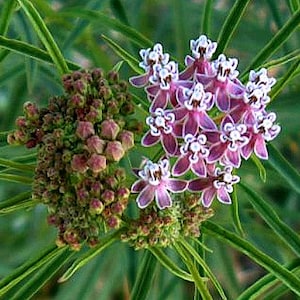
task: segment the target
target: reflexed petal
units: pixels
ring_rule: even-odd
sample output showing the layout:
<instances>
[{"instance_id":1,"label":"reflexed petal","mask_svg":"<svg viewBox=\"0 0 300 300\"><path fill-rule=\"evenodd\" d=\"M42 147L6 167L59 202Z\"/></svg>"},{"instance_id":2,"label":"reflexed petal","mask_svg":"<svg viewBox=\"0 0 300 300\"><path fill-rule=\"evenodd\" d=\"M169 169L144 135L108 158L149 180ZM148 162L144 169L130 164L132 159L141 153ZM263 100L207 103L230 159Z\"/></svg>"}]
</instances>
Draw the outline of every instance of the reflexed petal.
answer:
<instances>
[{"instance_id":1,"label":"reflexed petal","mask_svg":"<svg viewBox=\"0 0 300 300\"><path fill-rule=\"evenodd\" d=\"M218 89L215 95L216 95L216 106L222 111L227 112L229 110L230 106L230 99L226 92L223 90Z\"/></svg>"},{"instance_id":2,"label":"reflexed petal","mask_svg":"<svg viewBox=\"0 0 300 300\"><path fill-rule=\"evenodd\" d=\"M205 86L211 83L214 78L213 76L202 74L197 74L197 78L198 82L202 83Z\"/></svg>"},{"instance_id":3,"label":"reflexed petal","mask_svg":"<svg viewBox=\"0 0 300 300\"><path fill-rule=\"evenodd\" d=\"M227 85L227 91L232 97L239 98L243 96L245 89L241 84L239 81L239 84L232 82L229 81Z\"/></svg>"},{"instance_id":4,"label":"reflexed petal","mask_svg":"<svg viewBox=\"0 0 300 300\"><path fill-rule=\"evenodd\" d=\"M148 147L153 145L159 142L160 138L160 134L159 136L153 136L151 133L151 131L148 131L143 137L141 141L141 143L144 147Z\"/></svg>"},{"instance_id":5,"label":"reflexed petal","mask_svg":"<svg viewBox=\"0 0 300 300\"><path fill-rule=\"evenodd\" d=\"M190 61L186 56L186 64L188 67L179 74L179 79L182 80L187 80L193 78L193 76L195 72L195 67L193 63L193 59L191 57Z\"/></svg>"},{"instance_id":6,"label":"reflexed petal","mask_svg":"<svg viewBox=\"0 0 300 300\"><path fill-rule=\"evenodd\" d=\"M213 144L220 142L220 133L217 131L203 131L205 132L201 132L206 135L208 141Z\"/></svg>"},{"instance_id":7,"label":"reflexed petal","mask_svg":"<svg viewBox=\"0 0 300 300\"><path fill-rule=\"evenodd\" d=\"M216 130L217 128L217 127L214 121L209 117L207 113L203 111L204 112L199 112L198 117L198 122L200 126L202 129L211 130Z\"/></svg>"},{"instance_id":8,"label":"reflexed petal","mask_svg":"<svg viewBox=\"0 0 300 300\"><path fill-rule=\"evenodd\" d=\"M191 165L191 168L194 173L195 174L201 177L206 177L207 172L206 169L206 165L203 159L199 158L197 163Z\"/></svg>"},{"instance_id":9,"label":"reflexed petal","mask_svg":"<svg viewBox=\"0 0 300 300\"><path fill-rule=\"evenodd\" d=\"M199 127L197 122L193 116L193 114L189 114L188 118L185 120L184 125L183 132L184 130L184 135L190 134L195 135L196 135Z\"/></svg>"},{"instance_id":10,"label":"reflexed petal","mask_svg":"<svg viewBox=\"0 0 300 300\"><path fill-rule=\"evenodd\" d=\"M181 120L186 116L188 112L186 108L184 107L180 107L175 109L171 112L173 112L175 116L175 120Z\"/></svg>"},{"instance_id":11,"label":"reflexed petal","mask_svg":"<svg viewBox=\"0 0 300 300\"><path fill-rule=\"evenodd\" d=\"M226 144L224 143L217 143L212 146L211 147L209 151L210 151L207 160L209 163L214 162L220 159L223 155L226 149Z\"/></svg>"},{"instance_id":12,"label":"reflexed petal","mask_svg":"<svg viewBox=\"0 0 300 300\"><path fill-rule=\"evenodd\" d=\"M187 187L187 181L183 180L175 179L169 179L166 185L166 186L171 192L176 193L183 192Z\"/></svg>"},{"instance_id":13,"label":"reflexed petal","mask_svg":"<svg viewBox=\"0 0 300 300\"><path fill-rule=\"evenodd\" d=\"M243 157L243 158L247 160L251 155L253 151L254 147L254 143L255 141L254 139L250 139L249 143L248 143L244 146L241 148L241 153Z\"/></svg>"},{"instance_id":14,"label":"reflexed petal","mask_svg":"<svg viewBox=\"0 0 300 300\"><path fill-rule=\"evenodd\" d=\"M176 137L182 137L183 131L183 124L179 123L175 123L175 124L173 128L173 132Z\"/></svg>"},{"instance_id":15,"label":"reflexed petal","mask_svg":"<svg viewBox=\"0 0 300 300\"><path fill-rule=\"evenodd\" d=\"M240 155L238 151L233 151L227 150L225 154L225 155L227 159L231 165L237 168L239 168L241 163L241 159Z\"/></svg>"},{"instance_id":16,"label":"reflexed petal","mask_svg":"<svg viewBox=\"0 0 300 300\"><path fill-rule=\"evenodd\" d=\"M195 61L195 59L189 55L188 54L185 58L185 65L188 66L192 65Z\"/></svg>"},{"instance_id":17,"label":"reflexed petal","mask_svg":"<svg viewBox=\"0 0 300 300\"><path fill-rule=\"evenodd\" d=\"M199 178L200 179L191 180L188 185L188 190L192 191L193 192L198 192L208 188L211 187L212 183L211 180L210 180L206 178L201 179Z\"/></svg>"},{"instance_id":18,"label":"reflexed petal","mask_svg":"<svg viewBox=\"0 0 300 300\"><path fill-rule=\"evenodd\" d=\"M224 187L221 187L221 188L217 190L217 197L220 202L226 204L231 204L231 198L229 194Z\"/></svg>"},{"instance_id":19,"label":"reflexed petal","mask_svg":"<svg viewBox=\"0 0 300 300\"><path fill-rule=\"evenodd\" d=\"M178 143L177 140L174 135L170 134L162 134L162 144L165 150L168 154L173 155L176 153L178 147Z\"/></svg>"},{"instance_id":20,"label":"reflexed petal","mask_svg":"<svg viewBox=\"0 0 300 300\"><path fill-rule=\"evenodd\" d=\"M160 90L160 89L159 85L149 85L151 86L147 86L145 89L145 90L148 95L155 96Z\"/></svg>"},{"instance_id":21,"label":"reflexed petal","mask_svg":"<svg viewBox=\"0 0 300 300\"><path fill-rule=\"evenodd\" d=\"M179 157L175 164L174 165L172 170L172 174L175 176L180 176L184 174L189 170L190 166L189 155L186 155Z\"/></svg>"},{"instance_id":22,"label":"reflexed petal","mask_svg":"<svg viewBox=\"0 0 300 300\"><path fill-rule=\"evenodd\" d=\"M257 120L256 122L256 118L253 112L251 111L247 112L244 116L244 124L248 125L249 126L254 126L252 125L256 124Z\"/></svg>"},{"instance_id":23,"label":"reflexed petal","mask_svg":"<svg viewBox=\"0 0 300 300\"><path fill-rule=\"evenodd\" d=\"M149 74L147 72L146 74L135 76L130 78L129 81L131 84L132 85L136 87L140 87L145 86L148 82L149 78Z\"/></svg>"},{"instance_id":24,"label":"reflexed petal","mask_svg":"<svg viewBox=\"0 0 300 300\"><path fill-rule=\"evenodd\" d=\"M153 200L154 199L155 191L156 190L153 186L149 185L148 185L141 191L136 200L137 204L138 204L139 208L144 208L148 206Z\"/></svg>"},{"instance_id":25,"label":"reflexed petal","mask_svg":"<svg viewBox=\"0 0 300 300\"><path fill-rule=\"evenodd\" d=\"M159 91L153 100L150 107L150 112L155 112L156 109L159 108L165 109L167 105L168 101L168 93L164 91Z\"/></svg>"},{"instance_id":26,"label":"reflexed petal","mask_svg":"<svg viewBox=\"0 0 300 300\"><path fill-rule=\"evenodd\" d=\"M155 194L156 202L159 208L160 209L164 209L172 206L172 201L170 195L166 189L162 186L160 186L157 190L156 188Z\"/></svg>"},{"instance_id":27,"label":"reflexed petal","mask_svg":"<svg viewBox=\"0 0 300 300\"><path fill-rule=\"evenodd\" d=\"M213 188L207 188L209 189L205 189L202 194L200 200L201 198L202 203L204 207L210 207L214 198L215 194L216 194L216 190Z\"/></svg>"},{"instance_id":28,"label":"reflexed petal","mask_svg":"<svg viewBox=\"0 0 300 300\"><path fill-rule=\"evenodd\" d=\"M144 189L147 184L148 183L144 180L137 180L131 187L131 191L132 193L136 193L140 192Z\"/></svg>"},{"instance_id":29,"label":"reflexed petal","mask_svg":"<svg viewBox=\"0 0 300 300\"><path fill-rule=\"evenodd\" d=\"M257 139L256 139L254 147L254 151L257 156L262 159L268 159L268 153L265 141L261 135L258 135Z\"/></svg>"},{"instance_id":30,"label":"reflexed petal","mask_svg":"<svg viewBox=\"0 0 300 300\"><path fill-rule=\"evenodd\" d=\"M234 122L231 116L227 114L222 120L222 121L220 126L223 131L224 131L224 128L227 123L234 124Z\"/></svg>"}]
</instances>

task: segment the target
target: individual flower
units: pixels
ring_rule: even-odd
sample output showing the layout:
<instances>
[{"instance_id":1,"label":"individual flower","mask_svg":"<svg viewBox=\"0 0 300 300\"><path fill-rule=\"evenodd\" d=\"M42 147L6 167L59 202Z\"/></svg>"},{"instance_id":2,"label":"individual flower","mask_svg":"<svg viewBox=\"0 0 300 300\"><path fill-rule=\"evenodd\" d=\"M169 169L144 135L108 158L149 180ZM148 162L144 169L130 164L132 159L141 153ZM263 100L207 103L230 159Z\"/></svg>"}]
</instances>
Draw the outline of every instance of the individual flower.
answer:
<instances>
[{"instance_id":1,"label":"individual flower","mask_svg":"<svg viewBox=\"0 0 300 300\"><path fill-rule=\"evenodd\" d=\"M142 59L142 60L139 64L140 67L144 69L146 73L144 74L132 77L129 79L130 83L134 86L139 87L146 85L148 83L149 79L153 74L153 66L158 64L165 65L169 62L169 54L165 53L163 53L163 48L161 44L158 43L154 45L153 49L149 48L140 50L140 55Z\"/></svg>"},{"instance_id":2,"label":"individual flower","mask_svg":"<svg viewBox=\"0 0 300 300\"><path fill-rule=\"evenodd\" d=\"M261 87L267 92L269 92L270 91L272 86L276 83L276 79L272 77L268 77L267 73L267 69L263 68L258 71L251 70L249 74L249 82L253 82L257 87Z\"/></svg>"},{"instance_id":3,"label":"individual flower","mask_svg":"<svg viewBox=\"0 0 300 300\"><path fill-rule=\"evenodd\" d=\"M250 134L249 138L249 142L242 149L242 153L245 158L249 157L253 151L259 158L264 159L268 159L268 153L266 145L266 142L273 140L279 133L281 129L279 125L275 124L276 118L276 114L272 112L268 113L264 111L255 113L253 112L248 113L245 117L245 123L248 127L248 130Z\"/></svg>"},{"instance_id":4,"label":"individual flower","mask_svg":"<svg viewBox=\"0 0 300 300\"><path fill-rule=\"evenodd\" d=\"M154 113L150 116L146 118L146 124L151 128L143 137L141 143L143 146L148 147L154 145L160 141L161 141L164 149L169 155L173 155L177 152L178 144L175 133L176 131L175 117L174 113L170 112L171 111L166 111L160 108L157 108Z\"/></svg>"},{"instance_id":5,"label":"individual flower","mask_svg":"<svg viewBox=\"0 0 300 300\"><path fill-rule=\"evenodd\" d=\"M173 110L175 114L177 120L184 119L183 131L183 135L190 134L195 135L199 128L210 130L216 129L216 126L214 122L208 115L206 111L208 111L212 108L214 103L212 94L209 92L205 92L203 85L200 83L196 83L194 87L190 89L183 88L178 89L177 97L179 102L181 106Z\"/></svg>"},{"instance_id":6,"label":"individual flower","mask_svg":"<svg viewBox=\"0 0 300 300\"><path fill-rule=\"evenodd\" d=\"M212 75L201 74L197 74L197 80L205 86L205 90L210 92L214 94L215 100L216 105L218 109L224 112L229 111L230 107L230 98L240 98L244 92L244 88L237 78L239 73L236 69L239 61L235 58L229 58L228 60L224 54L220 54L217 60L216 60L211 63L212 69Z\"/></svg>"},{"instance_id":7,"label":"individual flower","mask_svg":"<svg viewBox=\"0 0 300 300\"><path fill-rule=\"evenodd\" d=\"M200 200L204 207L210 207L215 196L216 196L219 202L226 204L231 204L231 198L229 194L233 192L233 185L239 182L240 180L239 176L235 175L232 175L233 168L230 166L226 166L222 169L217 167L212 172L211 170L206 178L201 178L189 181L188 189L193 192L202 192L201 195Z\"/></svg>"},{"instance_id":8,"label":"individual flower","mask_svg":"<svg viewBox=\"0 0 300 300\"><path fill-rule=\"evenodd\" d=\"M221 159L225 159L227 163L233 166L238 168L241 163L241 149L249 142L249 138L247 136L247 126L244 124L236 124L233 120L230 115L226 115L223 119L220 126L220 131L205 132L212 144L209 150L209 155L207 159L208 162L211 163L215 162Z\"/></svg>"},{"instance_id":9,"label":"individual flower","mask_svg":"<svg viewBox=\"0 0 300 300\"><path fill-rule=\"evenodd\" d=\"M132 193L139 193L139 194L136 200L139 208L145 208L155 199L157 205L159 209L164 209L172 206L172 200L169 192L175 193L179 193L184 191L187 186L187 182L183 180L178 179L170 178L171 174L169 170L170 166L169 159L163 158L157 163L147 160L142 170L138 171L137 175L141 178L132 185L131 190Z\"/></svg>"},{"instance_id":10,"label":"individual flower","mask_svg":"<svg viewBox=\"0 0 300 300\"><path fill-rule=\"evenodd\" d=\"M180 155L178 159L174 165L171 173L175 176L180 176L186 173L190 168L194 174L201 177L205 177L207 172L206 171L206 163L205 159L209 156L209 151L207 145L207 137L203 134L199 134L198 136L194 136L191 134L187 134L184 138L184 144L180 148Z\"/></svg>"},{"instance_id":11,"label":"individual flower","mask_svg":"<svg viewBox=\"0 0 300 300\"><path fill-rule=\"evenodd\" d=\"M211 67L210 60L215 51L217 47L217 43L210 40L204 35L200 35L198 39L190 41L190 48L193 56L187 55L185 59L185 63L187 67L180 75L180 79L186 80L192 78L195 72L199 74L211 74Z\"/></svg>"}]
</instances>

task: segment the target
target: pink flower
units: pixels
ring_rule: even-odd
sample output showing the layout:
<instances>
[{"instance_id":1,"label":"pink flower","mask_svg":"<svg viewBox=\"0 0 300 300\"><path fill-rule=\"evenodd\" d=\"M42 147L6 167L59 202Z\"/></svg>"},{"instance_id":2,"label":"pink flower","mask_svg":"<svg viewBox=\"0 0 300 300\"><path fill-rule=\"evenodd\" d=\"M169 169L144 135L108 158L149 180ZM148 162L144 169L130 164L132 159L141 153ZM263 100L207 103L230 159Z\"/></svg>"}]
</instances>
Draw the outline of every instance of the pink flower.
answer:
<instances>
[{"instance_id":1,"label":"pink flower","mask_svg":"<svg viewBox=\"0 0 300 300\"><path fill-rule=\"evenodd\" d=\"M220 132L206 132L208 139L212 142L212 146L210 148L210 152L207 161L211 163L215 162L221 159L225 159L226 164L229 164L235 167L239 167L241 163L241 149L249 142L249 138L247 136L247 126L244 124L236 124L231 117L228 115L223 118L221 124L221 128Z\"/></svg>"},{"instance_id":2,"label":"pink flower","mask_svg":"<svg viewBox=\"0 0 300 300\"><path fill-rule=\"evenodd\" d=\"M192 89L182 88L178 89L177 97L179 102L181 106L174 109L176 120L184 119L183 132L184 136L189 133L195 135L199 128L210 130L214 130L217 128L214 122L208 115L206 111L208 111L212 108L214 103L213 98L211 93L205 91L203 86L201 83L197 83Z\"/></svg>"},{"instance_id":3,"label":"pink flower","mask_svg":"<svg viewBox=\"0 0 300 300\"><path fill-rule=\"evenodd\" d=\"M268 154L266 146L266 142L273 140L279 133L281 129L279 125L273 123L276 121L276 114L272 112L268 113L264 111L259 112L252 112L248 113L245 117L245 123L248 127L248 131L250 136L249 143L245 145L242 149L242 153L245 158L249 158L249 157L253 151L259 158L264 159L268 159Z\"/></svg>"},{"instance_id":4,"label":"pink flower","mask_svg":"<svg viewBox=\"0 0 300 300\"><path fill-rule=\"evenodd\" d=\"M211 66L209 61L216 50L217 46L217 42L211 42L205 35L201 35L197 40L190 40L190 48L192 52L192 57L188 54L185 59L185 63L187 67L179 76L180 79L185 80L193 78L195 72L199 74L211 74Z\"/></svg>"},{"instance_id":5,"label":"pink flower","mask_svg":"<svg viewBox=\"0 0 300 300\"><path fill-rule=\"evenodd\" d=\"M203 179L201 178L189 181L188 189L193 192L198 192L202 191L200 199L204 207L210 207L215 196L216 196L219 202L226 204L231 204L231 198L229 194L233 192L233 188L232 185L238 183L240 180L239 176L231 174L233 169L231 166L225 166L223 170L219 168L215 168L213 172L209 172L208 177Z\"/></svg>"},{"instance_id":6,"label":"pink flower","mask_svg":"<svg viewBox=\"0 0 300 300\"><path fill-rule=\"evenodd\" d=\"M207 172L206 171L206 163L205 159L208 157L209 151L207 145L207 139L205 135L201 134L195 137L191 134L187 134L184 138L184 144L180 147L180 151L181 155L180 156L174 165L171 173L175 176L180 176L186 173L190 168L194 174L201 177L205 177Z\"/></svg>"},{"instance_id":7,"label":"pink flower","mask_svg":"<svg viewBox=\"0 0 300 300\"><path fill-rule=\"evenodd\" d=\"M146 119L146 124L149 125L150 129L143 137L141 143L143 146L148 147L154 145L160 141L161 141L164 149L169 155L173 155L177 152L178 144L175 133L176 131L175 117L174 113L169 111L165 111L161 108L157 108L154 113Z\"/></svg>"},{"instance_id":8,"label":"pink flower","mask_svg":"<svg viewBox=\"0 0 300 300\"><path fill-rule=\"evenodd\" d=\"M146 162L143 169L138 172L138 175L141 179L138 180L132 185L131 190L132 193L139 193L139 194L136 200L139 208L144 208L148 206L155 198L156 203L159 209L164 209L172 206L172 200L169 192L176 193L182 192L186 189L187 185L187 181L170 178L169 164L169 160L164 158L157 163L153 163L152 161L148 160Z\"/></svg>"}]
</instances>

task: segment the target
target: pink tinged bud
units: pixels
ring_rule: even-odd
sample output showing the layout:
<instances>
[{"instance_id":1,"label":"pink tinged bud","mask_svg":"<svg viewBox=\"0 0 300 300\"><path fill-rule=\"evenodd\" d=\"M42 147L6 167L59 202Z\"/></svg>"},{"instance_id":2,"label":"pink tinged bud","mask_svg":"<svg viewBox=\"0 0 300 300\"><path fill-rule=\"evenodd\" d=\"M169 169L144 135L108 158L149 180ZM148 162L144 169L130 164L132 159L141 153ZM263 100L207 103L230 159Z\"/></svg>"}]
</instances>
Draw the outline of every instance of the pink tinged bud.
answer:
<instances>
[{"instance_id":1,"label":"pink tinged bud","mask_svg":"<svg viewBox=\"0 0 300 300\"><path fill-rule=\"evenodd\" d=\"M104 120L101 125L101 137L111 140L115 140L120 130L120 128L119 126L114 120L110 119L108 120Z\"/></svg>"},{"instance_id":2,"label":"pink tinged bud","mask_svg":"<svg viewBox=\"0 0 300 300\"><path fill-rule=\"evenodd\" d=\"M100 138L99 136L95 135L91 137L86 141L87 147L89 152L100 154L102 154L104 150L105 145L105 141Z\"/></svg>"},{"instance_id":3,"label":"pink tinged bud","mask_svg":"<svg viewBox=\"0 0 300 300\"><path fill-rule=\"evenodd\" d=\"M30 102L25 102L23 106L24 113L26 118L28 118L30 120L37 120L39 117L39 113L38 109L36 105Z\"/></svg>"},{"instance_id":4,"label":"pink tinged bud","mask_svg":"<svg viewBox=\"0 0 300 300\"><path fill-rule=\"evenodd\" d=\"M21 116L16 119L16 123L15 121L17 127L25 127L26 125L26 118L22 116Z\"/></svg>"},{"instance_id":5,"label":"pink tinged bud","mask_svg":"<svg viewBox=\"0 0 300 300\"><path fill-rule=\"evenodd\" d=\"M127 200L130 194L130 190L129 189L125 187L122 187L117 190L117 195L118 199L123 200Z\"/></svg>"},{"instance_id":6,"label":"pink tinged bud","mask_svg":"<svg viewBox=\"0 0 300 300\"><path fill-rule=\"evenodd\" d=\"M106 169L106 157L102 155L99 155L94 153L88 160L87 163L88 166L93 172L98 173Z\"/></svg>"},{"instance_id":7,"label":"pink tinged bud","mask_svg":"<svg viewBox=\"0 0 300 300\"><path fill-rule=\"evenodd\" d=\"M9 134L7 137L7 143L11 145L18 144L18 143L14 135L15 134Z\"/></svg>"},{"instance_id":8,"label":"pink tinged bud","mask_svg":"<svg viewBox=\"0 0 300 300\"><path fill-rule=\"evenodd\" d=\"M129 150L130 149L134 146L134 134L130 131L124 130L119 134L119 138L118 138L121 143L124 150L125 151Z\"/></svg>"},{"instance_id":9,"label":"pink tinged bud","mask_svg":"<svg viewBox=\"0 0 300 300\"><path fill-rule=\"evenodd\" d=\"M90 203L89 206L89 212L90 210L91 214L95 214L97 215L101 214L104 208L104 204L99 200L97 198L93 198Z\"/></svg>"},{"instance_id":10,"label":"pink tinged bud","mask_svg":"<svg viewBox=\"0 0 300 300\"><path fill-rule=\"evenodd\" d=\"M113 203L111 206L111 210L113 214L121 215L123 213L125 206L118 202L117 203Z\"/></svg>"},{"instance_id":11,"label":"pink tinged bud","mask_svg":"<svg viewBox=\"0 0 300 300\"><path fill-rule=\"evenodd\" d=\"M83 140L84 140L91 136L95 134L95 132L92 122L80 121L77 126L76 132L77 136Z\"/></svg>"},{"instance_id":12,"label":"pink tinged bud","mask_svg":"<svg viewBox=\"0 0 300 300\"><path fill-rule=\"evenodd\" d=\"M106 178L105 182L109 187L114 189L118 184L118 180L113 176L110 176Z\"/></svg>"},{"instance_id":13,"label":"pink tinged bud","mask_svg":"<svg viewBox=\"0 0 300 300\"><path fill-rule=\"evenodd\" d=\"M108 142L105 152L107 159L113 161L118 161L123 157L125 153L121 143L118 141L111 141L113 142Z\"/></svg>"},{"instance_id":14,"label":"pink tinged bud","mask_svg":"<svg viewBox=\"0 0 300 300\"><path fill-rule=\"evenodd\" d=\"M85 156L80 154L77 154L73 156L71 163L71 167L73 171L81 173L85 173L88 169L88 167L87 162Z\"/></svg>"},{"instance_id":15,"label":"pink tinged bud","mask_svg":"<svg viewBox=\"0 0 300 300\"><path fill-rule=\"evenodd\" d=\"M102 195L102 200L103 200L105 204L109 204L113 202L115 198L114 192L111 190L105 190Z\"/></svg>"},{"instance_id":16,"label":"pink tinged bud","mask_svg":"<svg viewBox=\"0 0 300 300\"><path fill-rule=\"evenodd\" d=\"M80 107L80 108L84 107L85 103L85 99L82 95L78 94L76 94L72 96L71 99L72 106L77 108Z\"/></svg>"},{"instance_id":17,"label":"pink tinged bud","mask_svg":"<svg viewBox=\"0 0 300 300\"><path fill-rule=\"evenodd\" d=\"M110 228L114 229L119 227L121 222L121 221L118 217L114 216L110 216L106 221L107 224Z\"/></svg>"}]
</instances>

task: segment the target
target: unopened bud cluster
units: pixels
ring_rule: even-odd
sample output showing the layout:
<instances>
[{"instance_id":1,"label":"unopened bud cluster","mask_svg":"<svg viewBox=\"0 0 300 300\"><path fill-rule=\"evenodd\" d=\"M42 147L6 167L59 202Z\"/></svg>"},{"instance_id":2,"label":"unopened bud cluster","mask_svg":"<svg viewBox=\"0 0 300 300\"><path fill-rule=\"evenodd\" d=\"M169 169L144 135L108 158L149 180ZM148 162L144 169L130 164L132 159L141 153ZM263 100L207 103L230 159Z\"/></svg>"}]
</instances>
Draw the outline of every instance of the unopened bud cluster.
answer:
<instances>
[{"instance_id":1,"label":"unopened bud cluster","mask_svg":"<svg viewBox=\"0 0 300 300\"><path fill-rule=\"evenodd\" d=\"M29 102L24 104L24 116L18 118L16 122L17 129L8 137L8 142L12 144L24 144L30 148L37 146L37 164L33 186L33 197L48 205L49 213L48 222L59 229L57 242L59 245L68 244L74 249L80 249L82 242L86 241L92 246L96 244L100 233L104 230L118 228L120 224L122 215L127 205L130 192L124 183L126 178L125 171L118 167L118 163L124 156L127 151L134 146L134 136L128 125L128 117L135 111L127 87L126 82L119 80L118 74L112 71L106 75L99 68L91 71L78 71L64 76L63 81L65 95L51 98L47 107L39 109L35 104Z\"/></svg>"}]
</instances>

